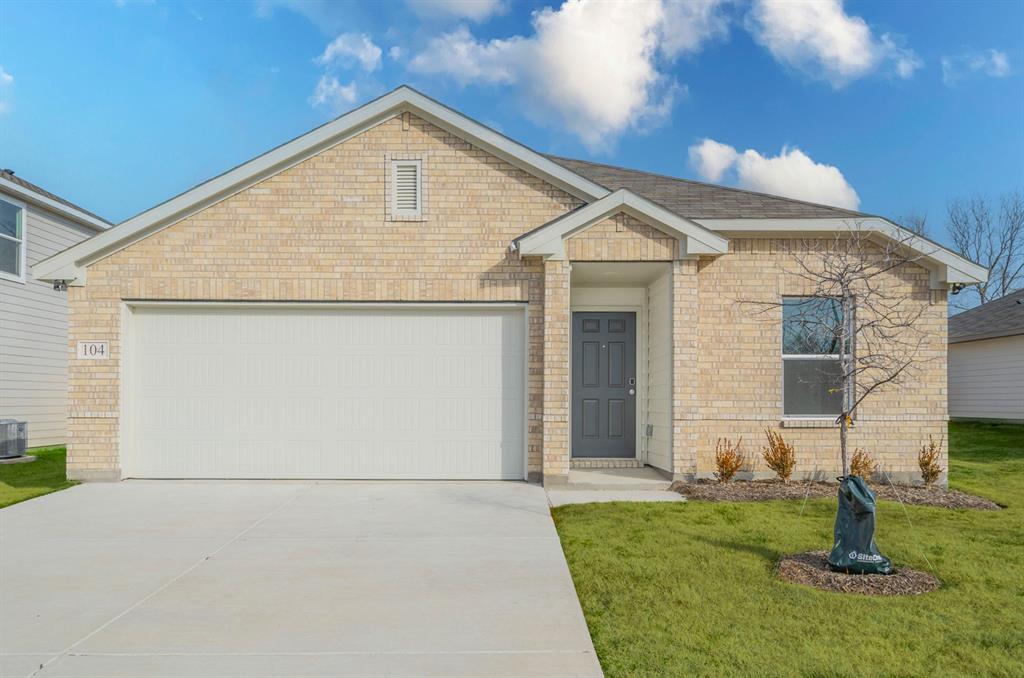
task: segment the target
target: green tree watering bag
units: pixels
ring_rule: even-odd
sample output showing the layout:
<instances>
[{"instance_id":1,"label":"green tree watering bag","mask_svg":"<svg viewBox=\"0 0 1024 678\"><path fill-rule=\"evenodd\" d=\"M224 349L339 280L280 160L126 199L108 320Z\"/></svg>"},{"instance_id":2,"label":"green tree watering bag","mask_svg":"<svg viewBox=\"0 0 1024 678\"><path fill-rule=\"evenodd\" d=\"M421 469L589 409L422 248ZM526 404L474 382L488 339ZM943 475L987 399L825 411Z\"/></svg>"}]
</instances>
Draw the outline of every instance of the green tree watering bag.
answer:
<instances>
[{"instance_id":1,"label":"green tree watering bag","mask_svg":"<svg viewBox=\"0 0 1024 678\"><path fill-rule=\"evenodd\" d=\"M875 495L861 476L851 476L842 477L838 495L838 507L834 530L834 545L828 558L829 566L836 571L857 574L890 574L892 569L890 560L881 555L874 540L876 501Z\"/></svg>"}]
</instances>

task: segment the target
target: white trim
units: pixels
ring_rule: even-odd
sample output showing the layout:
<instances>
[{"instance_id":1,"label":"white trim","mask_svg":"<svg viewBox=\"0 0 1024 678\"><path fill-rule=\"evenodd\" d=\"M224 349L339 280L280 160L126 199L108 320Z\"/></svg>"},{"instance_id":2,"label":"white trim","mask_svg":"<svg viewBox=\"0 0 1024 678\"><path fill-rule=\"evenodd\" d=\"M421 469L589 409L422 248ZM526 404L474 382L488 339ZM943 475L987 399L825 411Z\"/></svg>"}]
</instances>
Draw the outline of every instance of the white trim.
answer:
<instances>
[{"instance_id":1,"label":"white trim","mask_svg":"<svg viewBox=\"0 0 1024 678\"><path fill-rule=\"evenodd\" d=\"M903 242L916 253L924 258L923 262L932 273L931 285L933 289L942 289L951 284L976 284L988 281L988 270L944 247L919 236L883 218L877 217L852 217L848 219L836 218L788 219L701 219L694 220L705 227L727 234L775 233L788 236L799 234L834 233L861 228L891 240Z\"/></svg>"},{"instance_id":2,"label":"white trim","mask_svg":"<svg viewBox=\"0 0 1024 678\"><path fill-rule=\"evenodd\" d=\"M224 301L189 300L124 300L125 304L130 307L147 307L170 306L195 307L199 306L214 307L256 308L265 307L312 308L419 308L423 309L440 308L445 309L472 308L514 308L528 306L528 301L514 301L492 302L479 301L469 302L435 302L323 301L308 302L299 300L269 301L244 301L240 300Z\"/></svg>"},{"instance_id":3,"label":"white trim","mask_svg":"<svg viewBox=\"0 0 1024 678\"><path fill-rule=\"evenodd\" d=\"M65 279L77 286L85 284L85 268L90 264L292 166L406 111L411 111L421 118L438 126L583 200L595 199L607 195L609 191L520 144L486 127L405 85L332 121L191 189L75 246L36 264L33 268L34 275L41 280Z\"/></svg>"},{"instance_id":4,"label":"white trim","mask_svg":"<svg viewBox=\"0 0 1024 678\"><path fill-rule=\"evenodd\" d=\"M12 193L38 204L48 210L68 218L99 231L105 231L113 226L109 223L104 221L79 209L70 206L0 176L0 190L8 194Z\"/></svg>"},{"instance_id":5,"label":"white trim","mask_svg":"<svg viewBox=\"0 0 1024 678\"><path fill-rule=\"evenodd\" d=\"M711 254L725 254L728 250L728 239L691 220L686 219L627 189L620 188L598 200L575 210L518 239L514 243L522 255L542 256L554 259L565 259L564 240L618 212L624 212L667 233L680 241L681 248L677 255Z\"/></svg>"},{"instance_id":6,"label":"white trim","mask_svg":"<svg viewBox=\"0 0 1024 678\"><path fill-rule=\"evenodd\" d=\"M0 234L3 239L18 243L18 274L14 274L0 270L0 279L26 285L27 279L28 219L27 203L0 193L0 200L20 209L20 238L15 238Z\"/></svg>"}]
</instances>

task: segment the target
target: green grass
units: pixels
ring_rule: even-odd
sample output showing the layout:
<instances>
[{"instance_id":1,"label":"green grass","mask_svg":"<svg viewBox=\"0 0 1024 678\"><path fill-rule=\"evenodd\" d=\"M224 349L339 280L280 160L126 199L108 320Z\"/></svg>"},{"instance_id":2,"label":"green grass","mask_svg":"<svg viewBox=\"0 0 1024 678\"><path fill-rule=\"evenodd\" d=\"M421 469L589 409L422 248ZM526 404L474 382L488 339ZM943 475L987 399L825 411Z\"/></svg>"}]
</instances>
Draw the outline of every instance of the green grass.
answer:
<instances>
[{"instance_id":1,"label":"green grass","mask_svg":"<svg viewBox=\"0 0 1024 678\"><path fill-rule=\"evenodd\" d=\"M67 480L65 464L66 452L64 446L36 448L32 449L28 453L39 457L34 462L19 464L0 464L0 508L46 494L73 486L75 482Z\"/></svg>"},{"instance_id":2,"label":"green grass","mask_svg":"<svg viewBox=\"0 0 1024 678\"><path fill-rule=\"evenodd\" d=\"M828 593L782 582L773 576L774 563L782 554L830 547L835 500L810 500L801 517L799 500L752 503L597 504L566 506L552 511L599 658L608 676L742 675L747 676L957 676L1024 676L1024 426L959 423L950 426L951 487L989 497L1007 507L997 513L908 506L911 529L899 503L880 502L876 537L883 552L899 564L931 571L942 580L941 590L918 597L882 598Z\"/></svg>"}]
</instances>

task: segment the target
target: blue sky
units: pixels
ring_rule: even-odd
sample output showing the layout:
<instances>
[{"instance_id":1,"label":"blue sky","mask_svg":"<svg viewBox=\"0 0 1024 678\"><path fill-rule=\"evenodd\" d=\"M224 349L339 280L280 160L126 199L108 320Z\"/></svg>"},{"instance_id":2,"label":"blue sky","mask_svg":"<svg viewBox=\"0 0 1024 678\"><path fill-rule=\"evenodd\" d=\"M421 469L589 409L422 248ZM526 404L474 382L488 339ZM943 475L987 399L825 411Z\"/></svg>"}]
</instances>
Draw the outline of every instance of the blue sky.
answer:
<instances>
[{"instance_id":1,"label":"blue sky","mask_svg":"<svg viewBox=\"0 0 1024 678\"><path fill-rule=\"evenodd\" d=\"M854 2L776 3L758 0L705 1L697 4L648 2L626 8L619 3L432 0L370 4L277 1L218 3L184 2L0 2L0 165L118 222L405 82L538 150L803 197L896 217L912 210L928 214L931 234L941 239L946 201L975 193L998 194L1024 185L1024 2Z\"/></svg>"}]
</instances>

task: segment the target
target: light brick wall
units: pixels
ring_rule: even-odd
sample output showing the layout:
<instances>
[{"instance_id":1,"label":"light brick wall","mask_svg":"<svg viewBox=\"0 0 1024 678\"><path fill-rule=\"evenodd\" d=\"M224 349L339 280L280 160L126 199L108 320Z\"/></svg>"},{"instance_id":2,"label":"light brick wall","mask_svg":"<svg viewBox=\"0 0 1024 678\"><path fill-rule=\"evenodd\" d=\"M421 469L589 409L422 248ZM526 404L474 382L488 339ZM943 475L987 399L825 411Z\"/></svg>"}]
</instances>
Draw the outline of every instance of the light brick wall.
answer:
<instances>
[{"instance_id":1,"label":"light brick wall","mask_svg":"<svg viewBox=\"0 0 1024 678\"><path fill-rule=\"evenodd\" d=\"M71 356L78 340L109 340L109 361L70 361L69 476L77 478L118 477L123 300L398 301L525 301L529 307L528 471L555 483L566 479L569 469L569 305L570 263L511 255L507 249L512 239L578 206L573 197L417 118L404 125L400 118L388 121L88 267L88 286L69 289ZM765 426L778 426L781 418L781 321L758 319L735 300L802 293L797 277L784 273L786 241L733 238L730 253L715 259L673 261L673 463L676 474L710 474L716 438L743 436L748 452L759 452ZM910 267L891 276L890 286L911 293L912 303L924 306L928 358L909 384L885 391L862 406L850 444L863 447L898 477L916 477L915 453L929 433L944 440L946 419L946 293L929 291L925 269ZM669 261L677 255L676 241L630 217L616 216L578 234L566 244L571 261ZM388 160L395 157L423 159L426 203L421 220L389 221L386 210ZM784 434L798 446L798 473L837 473L837 434L832 428L786 428Z\"/></svg>"},{"instance_id":2,"label":"light brick wall","mask_svg":"<svg viewBox=\"0 0 1024 678\"><path fill-rule=\"evenodd\" d=\"M549 260L544 262L544 340L543 467L544 483L549 484L563 483L567 480L570 465L569 454L569 420L570 392L569 369L570 341L570 266L568 261Z\"/></svg>"},{"instance_id":3,"label":"light brick wall","mask_svg":"<svg viewBox=\"0 0 1024 678\"><path fill-rule=\"evenodd\" d=\"M699 365L696 393L700 421L682 425L688 436L676 449L677 473L709 474L714 470L713 455L718 437L742 438L753 463L752 471L769 473L760 457L764 426L779 427L782 411L781 308L764 318L738 300L768 300L807 293L806 283L795 273L795 259L788 253L802 244L795 240L732 238L729 255L700 261L698 279L699 323L696 358ZM905 480L919 479L915 454L930 435L946 440L946 324L947 304L945 291L930 291L928 271L914 264L888 274L882 284L893 294L908 296L908 305L923 309L920 325L927 338L914 374L903 384L882 389L871 396L860 406L855 428L850 433L851 450L858 446L869 452L888 473ZM797 446L797 474L815 473L829 478L840 473L837 429L828 427L782 429L785 437ZM676 313L677 350L684 351L679 333L684 320ZM689 449L691 435L696 434L696 450ZM695 455L697 468L687 465ZM676 278L677 299L682 286Z\"/></svg>"},{"instance_id":4,"label":"light brick wall","mask_svg":"<svg viewBox=\"0 0 1024 678\"><path fill-rule=\"evenodd\" d=\"M123 299L204 300L399 301L513 301L529 303L530 331L528 468L533 474L541 470L543 375L543 269L540 260L521 260L507 250L512 239L578 206L577 199L438 128L412 116L406 130L396 117L89 266L87 286L70 288L70 348L83 339L109 340L112 348L109 361L70 361L69 475L78 478L116 478L119 472L118 429L121 381L121 303ZM388 159L395 157L423 159L425 206L423 218L417 221L386 220Z\"/></svg>"},{"instance_id":5,"label":"light brick wall","mask_svg":"<svg viewBox=\"0 0 1024 678\"><path fill-rule=\"evenodd\" d=\"M571 261L671 261L677 256L678 242L675 238L629 215L620 213L599 222L572 237L565 243L566 255Z\"/></svg>"}]
</instances>

